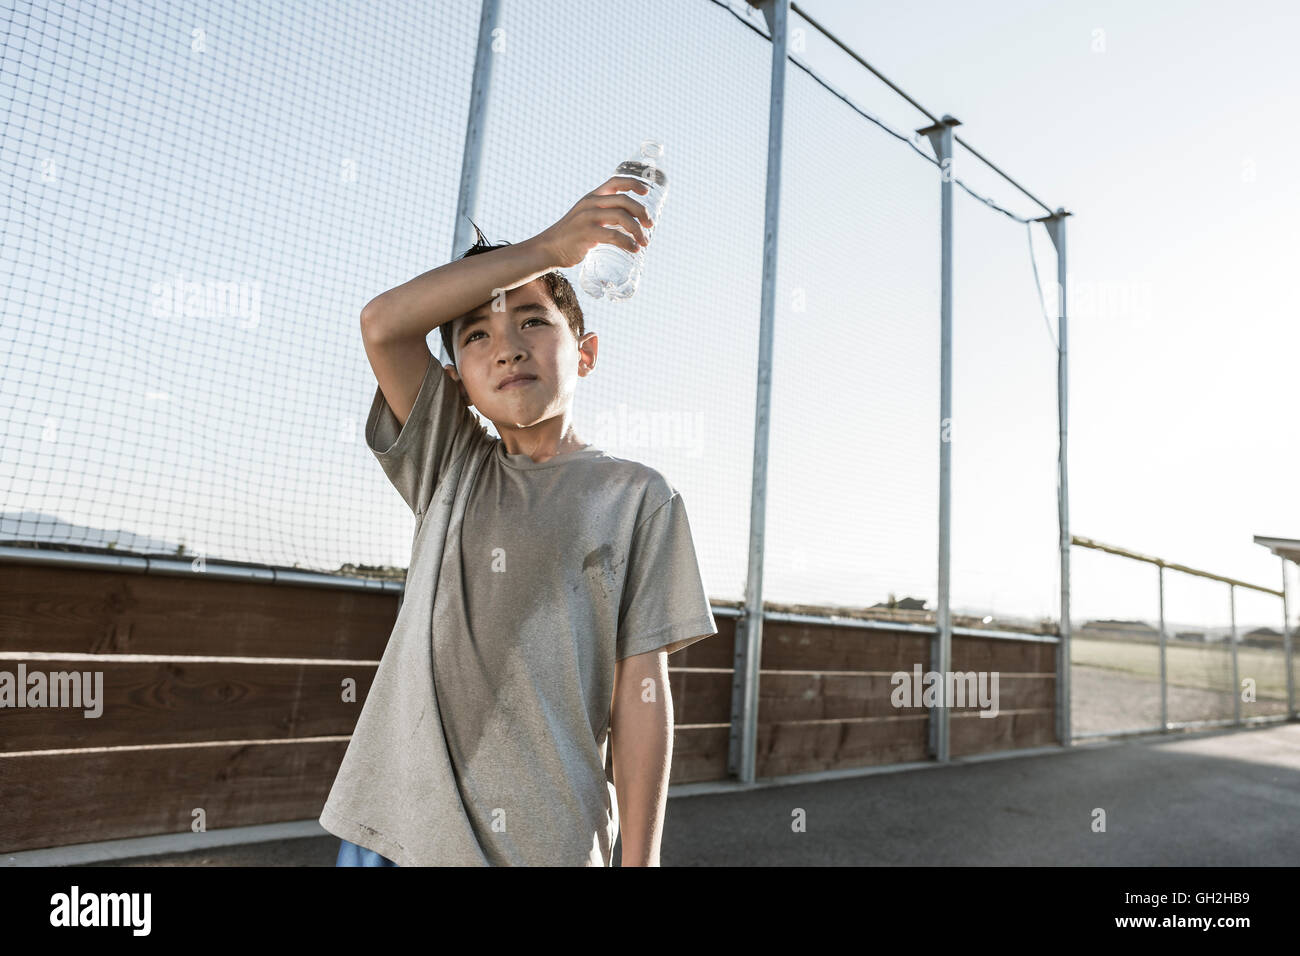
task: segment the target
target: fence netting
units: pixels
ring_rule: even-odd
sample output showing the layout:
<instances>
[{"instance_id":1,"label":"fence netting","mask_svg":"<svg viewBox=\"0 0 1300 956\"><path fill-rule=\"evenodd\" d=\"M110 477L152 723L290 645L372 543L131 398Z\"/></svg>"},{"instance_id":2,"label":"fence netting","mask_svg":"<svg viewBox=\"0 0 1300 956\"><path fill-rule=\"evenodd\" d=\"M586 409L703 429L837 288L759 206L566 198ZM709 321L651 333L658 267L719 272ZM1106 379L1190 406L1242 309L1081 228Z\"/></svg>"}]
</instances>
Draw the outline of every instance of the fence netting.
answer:
<instances>
[{"instance_id":1,"label":"fence netting","mask_svg":"<svg viewBox=\"0 0 1300 956\"><path fill-rule=\"evenodd\" d=\"M374 296L461 254L452 245L480 4L342 3L256 6L215 2L20 4L6 14L5 239L0 397L8 407L0 456L0 541L337 571L406 564L412 518L364 445L364 422L376 386L359 337L359 309ZM685 496L710 597L742 598L747 572L772 48L745 3L667 0L636 23L636 44L611 42L610 6L595 0L548 5L502 0L485 120L478 224L492 241L522 241L549 226L649 138L662 142L670 188L636 297L620 304L578 295L601 348L596 373L579 380L574 426L581 439L658 468ZM875 81L843 91L808 72L807 63L866 78L858 65L832 65L825 45L794 49L787 77L772 384L764 598L792 604L937 606L940 174L918 129L929 121ZM1057 608L1054 355L1034 284L1025 223L956 190L952 609L1005 621L1051 617ZM1055 275L1054 252L1037 236L1039 271ZM1007 205L1009 186L986 177L978 186ZM959 162L957 173L978 180L977 162Z\"/></svg>"},{"instance_id":2,"label":"fence netting","mask_svg":"<svg viewBox=\"0 0 1300 956\"><path fill-rule=\"evenodd\" d=\"M1160 615L1158 569L1155 565L1092 549L1074 547L1071 551L1071 721L1073 735L1159 729L1161 687L1159 653Z\"/></svg>"},{"instance_id":3,"label":"fence netting","mask_svg":"<svg viewBox=\"0 0 1300 956\"><path fill-rule=\"evenodd\" d=\"M462 142L468 102L478 22L477 4L84 3L53 6L21 4L6 13L4 162L12 185L5 191L1 398L7 410L0 461L0 539L145 554L198 556L328 571L359 564L405 564L411 519L363 443L364 420L375 385L359 340L359 310L375 294L448 257Z\"/></svg>"}]
</instances>

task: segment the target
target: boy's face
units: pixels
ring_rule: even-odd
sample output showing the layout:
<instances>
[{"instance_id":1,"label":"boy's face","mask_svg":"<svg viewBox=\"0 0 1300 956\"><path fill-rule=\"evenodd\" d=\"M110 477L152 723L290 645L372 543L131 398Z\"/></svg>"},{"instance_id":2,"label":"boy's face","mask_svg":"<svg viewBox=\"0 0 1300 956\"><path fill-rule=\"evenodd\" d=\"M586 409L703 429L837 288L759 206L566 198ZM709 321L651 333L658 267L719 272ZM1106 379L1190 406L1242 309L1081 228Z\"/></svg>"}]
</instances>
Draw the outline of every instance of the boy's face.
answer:
<instances>
[{"instance_id":1,"label":"boy's face","mask_svg":"<svg viewBox=\"0 0 1300 956\"><path fill-rule=\"evenodd\" d=\"M459 382L463 398L493 423L504 436L503 428L528 428L555 417L568 418L578 377L587 375L595 363L597 348L596 333L587 333L577 342L565 316L556 308L539 278L504 293L505 311L492 311L493 298L453 322L454 364L445 367L451 378ZM518 375L532 376L528 382L501 387L506 378Z\"/></svg>"}]
</instances>

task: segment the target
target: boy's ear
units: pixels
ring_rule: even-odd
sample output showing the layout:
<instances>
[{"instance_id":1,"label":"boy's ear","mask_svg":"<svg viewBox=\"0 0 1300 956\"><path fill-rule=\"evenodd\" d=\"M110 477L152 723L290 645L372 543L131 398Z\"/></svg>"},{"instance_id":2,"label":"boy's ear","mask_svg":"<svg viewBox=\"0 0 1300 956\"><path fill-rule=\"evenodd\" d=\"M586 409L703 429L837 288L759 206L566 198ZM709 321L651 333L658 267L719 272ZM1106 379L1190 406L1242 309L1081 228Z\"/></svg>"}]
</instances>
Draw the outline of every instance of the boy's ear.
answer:
<instances>
[{"instance_id":1,"label":"boy's ear","mask_svg":"<svg viewBox=\"0 0 1300 956\"><path fill-rule=\"evenodd\" d=\"M444 368L450 378L457 383L460 394L465 405L469 406L473 404L454 364L446 364Z\"/></svg>"},{"instance_id":2,"label":"boy's ear","mask_svg":"<svg viewBox=\"0 0 1300 956\"><path fill-rule=\"evenodd\" d=\"M579 376L588 375L595 366L598 350L598 338L596 333L587 331L578 342L579 360Z\"/></svg>"}]
</instances>

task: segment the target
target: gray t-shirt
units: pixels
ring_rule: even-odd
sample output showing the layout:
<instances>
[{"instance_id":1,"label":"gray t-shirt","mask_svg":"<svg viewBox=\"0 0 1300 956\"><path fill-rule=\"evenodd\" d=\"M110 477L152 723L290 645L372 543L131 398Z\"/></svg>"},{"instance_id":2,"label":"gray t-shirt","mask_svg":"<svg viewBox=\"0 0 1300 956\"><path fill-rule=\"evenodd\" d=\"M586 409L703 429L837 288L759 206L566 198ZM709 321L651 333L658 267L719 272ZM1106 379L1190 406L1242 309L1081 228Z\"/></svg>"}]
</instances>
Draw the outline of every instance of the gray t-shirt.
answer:
<instances>
[{"instance_id":1,"label":"gray t-shirt","mask_svg":"<svg viewBox=\"0 0 1300 956\"><path fill-rule=\"evenodd\" d=\"M615 660L662 648L671 653L717 632L700 572L683 499L656 469L589 447L538 463L523 454L510 455L460 399L459 389L434 355L410 415L402 428L377 387L366 426L366 442L417 520L400 612L319 821L329 832L388 857L399 865L609 865L618 830L617 797L606 762Z\"/></svg>"}]
</instances>

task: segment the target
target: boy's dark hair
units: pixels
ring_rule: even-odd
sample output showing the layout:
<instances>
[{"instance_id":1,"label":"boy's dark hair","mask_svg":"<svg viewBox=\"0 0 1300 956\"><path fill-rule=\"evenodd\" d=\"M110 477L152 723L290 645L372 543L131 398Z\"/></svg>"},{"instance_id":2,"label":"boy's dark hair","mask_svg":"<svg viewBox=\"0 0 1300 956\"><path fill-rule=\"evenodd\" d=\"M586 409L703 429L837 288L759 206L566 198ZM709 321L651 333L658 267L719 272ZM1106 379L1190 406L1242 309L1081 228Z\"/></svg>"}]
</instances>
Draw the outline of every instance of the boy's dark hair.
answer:
<instances>
[{"instance_id":1,"label":"boy's dark hair","mask_svg":"<svg viewBox=\"0 0 1300 956\"><path fill-rule=\"evenodd\" d=\"M580 340L585 333L584 316L573 288L565 276L557 270L551 270L538 277L555 306L566 318L575 339ZM505 240L495 244L491 244L471 219L476 233L475 243L457 258L462 259L487 252L512 244ZM456 320L441 323L439 328L447 358L455 364L455 353L453 345L453 327Z\"/></svg>"}]
</instances>

